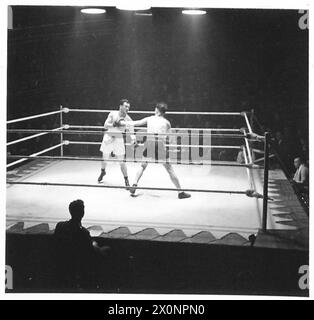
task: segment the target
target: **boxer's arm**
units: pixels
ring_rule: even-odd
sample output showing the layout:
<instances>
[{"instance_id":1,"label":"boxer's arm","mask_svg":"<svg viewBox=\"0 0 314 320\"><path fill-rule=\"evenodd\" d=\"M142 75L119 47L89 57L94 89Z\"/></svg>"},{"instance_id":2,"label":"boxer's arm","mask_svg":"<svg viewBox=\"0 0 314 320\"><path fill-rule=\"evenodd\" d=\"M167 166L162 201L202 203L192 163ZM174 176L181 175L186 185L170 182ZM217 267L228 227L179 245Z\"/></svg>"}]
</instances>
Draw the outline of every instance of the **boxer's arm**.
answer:
<instances>
[{"instance_id":1,"label":"boxer's arm","mask_svg":"<svg viewBox=\"0 0 314 320\"><path fill-rule=\"evenodd\" d=\"M171 135L167 136L169 143L170 144L176 145L177 144L176 137L175 135ZM168 128L167 133L171 133L169 134L173 133L173 130L172 130L170 122L168 124Z\"/></svg>"},{"instance_id":2,"label":"boxer's arm","mask_svg":"<svg viewBox=\"0 0 314 320\"><path fill-rule=\"evenodd\" d=\"M142 126L147 125L147 118L142 118L144 119L133 121L123 121L122 119L121 123L120 121L121 125L124 125L128 127L133 126L131 127L138 126Z\"/></svg>"},{"instance_id":3,"label":"boxer's arm","mask_svg":"<svg viewBox=\"0 0 314 320\"><path fill-rule=\"evenodd\" d=\"M114 127L113 126L114 121L113 120L113 116L111 112L110 112L104 124L104 128L106 129Z\"/></svg>"},{"instance_id":4,"label":"boxer's arm","mask_svg":"<svg viewBox=\"0 0 314 320\"><path fill-rule=\"evenodd\" d=\"M134 127L135 126L131 125L126 127L128 128L130 135L131 141L132 143L136 143L137 140L134 132ZM126 121L127 122L133 122L130 116L127 116Z\"/></svg>"},{"instance_id":5,"label":"boxer's arm","mask_svg":"<svg viewBox=\"0 0 314 320\"><path fill-rule=\"evenodd\" d=\"M147 118L145 118L140 120L134 121L130 121L122 120L120 121L120 125L124 126L130 130L130 127L133 128L133 134L134 132L134 126L142 126L147 125ZM136 144L137 140L136 139L136 135L135 137L134 133L132 137L131 135L132 143Z\"/></svg>"}]
</instances>

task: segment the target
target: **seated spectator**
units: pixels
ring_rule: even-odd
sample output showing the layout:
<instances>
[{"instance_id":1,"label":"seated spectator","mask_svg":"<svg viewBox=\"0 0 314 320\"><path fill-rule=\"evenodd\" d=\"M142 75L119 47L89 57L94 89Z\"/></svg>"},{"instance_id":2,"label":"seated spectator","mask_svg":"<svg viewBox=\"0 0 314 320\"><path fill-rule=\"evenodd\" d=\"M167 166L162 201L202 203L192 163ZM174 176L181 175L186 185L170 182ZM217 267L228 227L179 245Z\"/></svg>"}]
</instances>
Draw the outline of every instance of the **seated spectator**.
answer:
<instances>
[{"instance_id":1,"label":"seated spectator","mask_svg":"<svg viewBox=\"0 0 314 320\"><path fill-rule=\"evenodd\" d=\"M230 159L229 159L227 150L221 150L220 152L219 150L218 159L220 161L230 161Z\"/></svg>"},{"instance_id":2,"label":"seated spectator","mask_svg":"<svg viewBox=\"0 0 314 320\"><path fill-rule=\"evenodd\" d=\"M56 240L57 257L57 271L61 287L75 287L86 286L90 284L90 278L93 271L91 262L94 257L95 253L105 254L109 249L109 247L99 247L96 241L93 241L87 229L82 226L81 221L84 215L84 203L81 199L70 202L69 209L71 216L70 220L58 223L55 229L54 235Z\"/></svg>"},{"instance_id":3,"label":"seated spectator","mask_svg":"<svg viewBox=\"0 0 314 320\"><path fill-rule=\"evenodd\" d=\"M301 191L304 191L304 187L305 189L308 185L309 181L309 173L308 169L305 165L305 163L302 159L301 157L298 157L294 159L294 165L296 169L296 171L293 178L294 183L299 187Z\"/></svg>"}]
</instances>

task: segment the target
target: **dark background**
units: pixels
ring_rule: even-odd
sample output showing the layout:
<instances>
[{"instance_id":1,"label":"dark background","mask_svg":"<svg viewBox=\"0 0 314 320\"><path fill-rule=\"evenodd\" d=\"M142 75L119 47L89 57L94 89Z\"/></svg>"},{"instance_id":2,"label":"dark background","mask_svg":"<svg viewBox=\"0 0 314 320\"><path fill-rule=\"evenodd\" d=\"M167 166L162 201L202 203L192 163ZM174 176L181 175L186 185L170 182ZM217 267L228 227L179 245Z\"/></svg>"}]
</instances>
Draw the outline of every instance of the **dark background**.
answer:
<instances>
[{"instance_id":1,"label":"dark background","mask_svg":"<svg viewBox=\"0 0 314 320\"><path fill-rule=\"evenodd\" d=\"M109 7L106 14L98 16L83 15L78 7L59 7L13 6L13 30L9 30L8 53L8 118L50 110L59 105L78 106L86 108L114 108L121 97L130 98L134 109L148 109L149 103L165 99L173 110L220 111L241 111L254 108L263 116L279 112L280 116L302 122L307 118L308 100L308 30L302 30L297 26L301 14L296 10L209 9L205 16L183 16L180 9L170 8L153 8L153 16L138 16Z\"/></svg>"},{"instance_id":2,"label":"dark background","mask_svg":"<svg viewBox=\"0 0 314 320\"><path fill-rule=\"evenodd\" d=\"M13 30L8 30L8 119L15 118L58 109L61 104L66 107L117 109L119 99L123 97L130 99L134 110L148 110L156 100L166 100L173 111L240 111L254 109L264 129L283 133L286 146L282 155L287 157L287 165L292 164L292 157L302 152L307 156L308 122L308 30L301 30L297 24L301 15L297 10L252 10L208 9L206 15L197 17L183 16L180 9L152 9L153 16L139 16L109 8L104 16L83 16L79 7L34 7L13 6ZM109 264L112 274L112 284L101 278L100 286L112 292L144 292L163 292L171 286L178 292L199 292L208 293L208 282L213 293L302 294L297 287L297 266L308 263L307 252L277 251L269 250L262 252L250 247L227 248L188 245L143 243L132 244L115 240L117 245L112 244L114 253ZM37 292L44 287L50 288L53 277L47 270L52 270L51 237L22 237L9 235L7 239L7 263L20 272L15 284L17 288ZM200 127L213 126L234 127L232 119L192 117L172 117L173 125ZM43 149L50 145L40 138L36 142L29 140L24 150L17 144L11 150L13 154L26 154ZM52 128L59 126L57 116L23 123L11 127ZM77 124L87 125L102 124L106 115L78 113L75 120ZM305 140L305 151L301 147L301 139ZM133 256L132 260L121 260ZM77 138L84 141L88 137ZM85 151L90 156L90 148ZM71 114L65 116L66 122ZM15 138L11 133L9 140Z\"/></svg>"},{"instance_id":3,"label":"dark background","mask_svg":"<svg viewBox=\"0 0 314 320\"><path fill-rule=\"evenodd\" d=\"M109 6L105 15L85 15L80 12L81 7L35 6L13 6L13 29L8 31L8 119L55 110L61 105L68 107L107 109L117 108L119 98L128 98L134 110L150 110L153 103L159 100L165 100L172 111L241 111L253 109L262 125L262 131L271 130L274 137L279 130L284 138L290 165L293 157L302 154L306 159L308 152L308 30L299 29L299 20L302 15L298 10L208 9L205 16L185 16L179 8L152 8L152 16L139 16L132 12L121 11ZM193 117L171 116L172 126L195 127L244 127L228 117ZM72 113L72 123L83 125L102 125L107 114ZM46 128L58 128L58 117L19 124L17 127Z\"/></svg>"}]
</instances>

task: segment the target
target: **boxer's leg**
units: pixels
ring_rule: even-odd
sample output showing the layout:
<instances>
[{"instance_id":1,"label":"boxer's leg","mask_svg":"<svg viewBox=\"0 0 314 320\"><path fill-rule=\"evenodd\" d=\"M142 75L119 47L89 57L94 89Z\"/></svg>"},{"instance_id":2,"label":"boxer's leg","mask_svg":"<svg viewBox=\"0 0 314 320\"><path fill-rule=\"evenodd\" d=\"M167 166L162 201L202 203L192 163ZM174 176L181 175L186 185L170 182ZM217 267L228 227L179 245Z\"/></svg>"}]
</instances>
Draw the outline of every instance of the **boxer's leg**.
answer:
<instances>
[{"instance_id":1,"label":"boxer's leg","mask_svg":"<svg viewBox=\"0 0 314 320\"><path fill-rule=\"evenodd\" d=\"M135 181L130 189L131 194L133 195L135 193L137 185L138 185L139 181L141 178L144 172L148 165L148 162L143 162L140 167L136 174Z\"/></svg>"},{"instance_id":2,"label":"boxer's leg","mask_svg":"<svg viewBox=\"0 0 314 320\"><path fill-rule=\"evenodd\" d=\"M124 140L122 139L117 139L115 144L113 152L115 153L116 157L119 161L120 169L123 175L126 187L129 188L130 184L129 184L127 167L125 161L124 163L125 151Z\"/></svg>"},{"instance_id":3,"label":"boxer's leg","mask_svg":"<svg viewBox=\"0 0 314 320\"><path fill-rule=\"evenodd\" d=\"M178 189L182 189L178 178L176 174L173 169L172 165L169 163L164 163L163 165L167 171L169 175L171 180L176 187ZM187 198L191 197L191 195L182 191L178 191L178 198L181 199Z\"/></svg>"},{"instance_id":4,"label":"boxer's leg","mask_svg":"<svg viewBox=\"0 0 314 320\"><path fill-rule=\"evenodd\" d=\"M103 178L106 174L107 159L108 160L110 156L110 153L103 152L103 155L101 163L101 172L98 178L98 181L99 183L102 182Z\"/></svg>"}]
</instances>

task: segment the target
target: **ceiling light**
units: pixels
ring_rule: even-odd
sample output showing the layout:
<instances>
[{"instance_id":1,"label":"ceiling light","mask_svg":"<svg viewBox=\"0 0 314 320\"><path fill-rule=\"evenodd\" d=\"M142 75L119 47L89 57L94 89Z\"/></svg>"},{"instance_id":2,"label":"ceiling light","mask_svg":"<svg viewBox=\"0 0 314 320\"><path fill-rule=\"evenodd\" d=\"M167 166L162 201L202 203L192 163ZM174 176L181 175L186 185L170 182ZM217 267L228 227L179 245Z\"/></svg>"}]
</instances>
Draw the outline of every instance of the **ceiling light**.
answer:
<instances>
[{"instance_id":1,"label":"ceiling light","mask_svg":"<svg viewBox=\"0 0 314 320\"><path fill-rule=\"evenodd\" d=\"M101 14L106 13L106 10L105 9L95 8L85 8L80 10L82 11L81 12L85 14Z\"/></svg>"},{"instance_id":2,"label":"ceiling light","mask_svg":"<svg viewBox=\"0 0 314 320\"><path fill-rule=\"evenodd\" d=\"M138 16L151 16L154 15L150 12L135 12L135 15Z\"/></svg>"},{"instance_id":3,"label":"ceiling light","mask_svg":"<svg viewBox=\"0 0 314 320\"><path fill-rule=\"evenodd\" d=\"M207 13L205 10L187 9L189 10L183 10L182 13L188 15L203 15Z\"/></svg>"}]
</instances>

